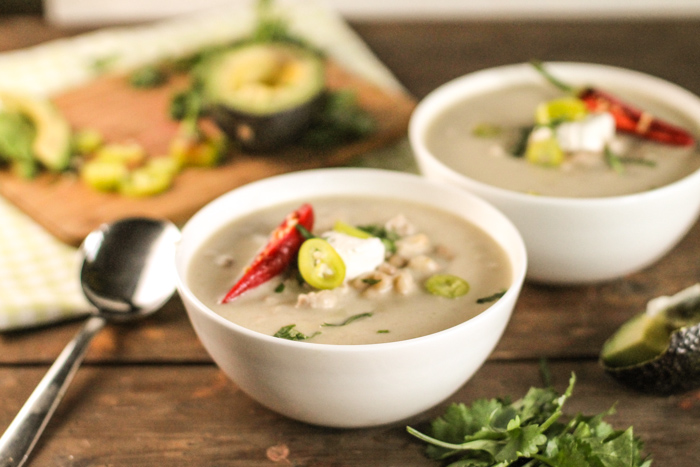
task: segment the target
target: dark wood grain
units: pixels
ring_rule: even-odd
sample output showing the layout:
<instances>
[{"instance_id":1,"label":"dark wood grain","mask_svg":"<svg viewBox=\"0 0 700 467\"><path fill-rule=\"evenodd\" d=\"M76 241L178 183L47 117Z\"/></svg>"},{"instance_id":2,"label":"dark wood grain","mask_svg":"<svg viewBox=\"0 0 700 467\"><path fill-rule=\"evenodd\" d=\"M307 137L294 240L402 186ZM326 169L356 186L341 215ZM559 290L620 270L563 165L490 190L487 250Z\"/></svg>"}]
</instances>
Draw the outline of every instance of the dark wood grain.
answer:
<instances>
[{"instance_id":1,"label":"dark wood grain","mask_svg":"<svg viewBox=\"0 0 700 467\"><path fill-rule=\"evenodd\" d=\"M441 414L450 402L471 403L474 399L509 395L519 399L531 385L542 386L537 363L491 362L484 366L474 378L448 400L426 413L406 421L372 429L342 430L321 428L286 419L264 408L244 394L217 369L211 365L185 366L88 366L81 369L66 397L36 448L32 465L48 465L56 467L109 465L120 466L266 466L275 465L267 456L268 448L284 445L290 450L287 461L278 465L313 466L414 466L434 466L438 464L423 457L423 445L405 432L406 424L422 429L427 421ZM654 465L672 467L697 467L700 459L696 441L700 435L700 393L661 399L629 392L602 375L596 363L564 361L550 364L554 387L562 391L572 371L578 376L575 392L566 407L565 414L602 412L615 405L617 412L607 419L615 428L623 429L632 424L655 460ZM0 427L8 423L42 373L40 368L0 369L4 402L0 408Z\"/></svg>"},{"instance_id":2,"label":"dark wood grain","mask_svg":"<svg viewBox=\"0 0 700 467\"><path fill-rule=\"evenodd\" d=\"M609 419L617 429L632 425L654 458L654 467L697 467L700 463L700 391L672 397L645 396L621 387L605 375L596 361L602 343L621 323L640 310L651 297L673 293L700 280L700 224L696 225L676 248L657 263L636 274L606 283L574 287L553 287L527 283L504 336L488 363L462 389L441 405L404 423L364 430L331 430L305 425L274 414L248 398L214 366L196 338L179 299L174 298L162 312L135 326L111 326L98 336L56 416L41 439L30 465L73 466L265 466L276 465L313 466L438 466L422 455L423 446L405 433L405 423L420 426L443 411L449 401L471 402L474 398L524 394L530 386L543 384L539 372L540 359L547 360L555 387L561 390L573 370L579 382L567 409L571 412L598 413L616 404L617 412ZM478 69L532 59L598 62L635 69L667 79L700 94L700 21L638 21L631 19L614 21L440 22L355 22L350 24L413 95L419 98L450 79ZM78 321L36 330L0 335L0 430L8 424L56 356L81 325ZM34 17L0 17L0 51L16 49L79 32L53 29ZM290 450L286 458L273 463L266 450L284 445Z\"/></svg>"},{"instance_id":3,"label":"dark wood grain","mask_svg":"<svg viewBox=\"0 0 700 467\"><path fill-rule=\"evenodd\" d=\"M0 35L0 52L9 51L26 48L56 39L73 36L88 31L88 29L82 28L61 29L49 26L40 16L7 15L7 16L0 15L0 30L3 32Z\"/></svg>"},{"instance_id":4,"label":"dark wood grain","mask_svg":"<svg viewBox=\"0 0 700 467\"><path fill-rule=\"evenodd\" d=\"M696 93L700 93L700 82L697 75L697 64L700 60L700 23L696 20L671 20L647 21L631 19L589 21L499 21L409 22L387 22L377 21L351 24L377 55L407 87L417 97L422 97L442 83L466 73L495 66L532 60L576 61L598 63L628 68L652 74L671 81Z\"/></svg>"}]
</instances>

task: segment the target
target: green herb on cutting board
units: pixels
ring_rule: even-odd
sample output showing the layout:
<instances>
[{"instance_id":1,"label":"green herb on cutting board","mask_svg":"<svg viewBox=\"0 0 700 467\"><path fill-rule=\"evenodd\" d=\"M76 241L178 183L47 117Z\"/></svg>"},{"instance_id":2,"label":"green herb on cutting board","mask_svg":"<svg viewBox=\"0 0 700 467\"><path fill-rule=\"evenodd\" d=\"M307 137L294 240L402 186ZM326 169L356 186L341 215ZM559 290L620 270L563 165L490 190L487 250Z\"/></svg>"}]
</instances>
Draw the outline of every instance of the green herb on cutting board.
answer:
<instances>
[{"instance_id":1,"label":"green herb on cutting board","mask_svg":"<svg viewBox=\"0 0 700 467\"><path fill-rule=\"evenodd\" d=\"M448 461L448 467L585 467L594 466L617 467L650 467L652 458L642 456L642 442L634 436L632 426L623 431L616 430L602 419L615 412L613 408L593 416L577 415L562 421L564 403L571 397L576 379L572 373L568 388L561 395L552 389L531 388L523 398L512 402L508 399L478 399L470 406L459 403L450 405L444 415L432 421L428 435L408 426L409 433L428 443L426 454L432 459Z\"/></svg>"}]
</instances>

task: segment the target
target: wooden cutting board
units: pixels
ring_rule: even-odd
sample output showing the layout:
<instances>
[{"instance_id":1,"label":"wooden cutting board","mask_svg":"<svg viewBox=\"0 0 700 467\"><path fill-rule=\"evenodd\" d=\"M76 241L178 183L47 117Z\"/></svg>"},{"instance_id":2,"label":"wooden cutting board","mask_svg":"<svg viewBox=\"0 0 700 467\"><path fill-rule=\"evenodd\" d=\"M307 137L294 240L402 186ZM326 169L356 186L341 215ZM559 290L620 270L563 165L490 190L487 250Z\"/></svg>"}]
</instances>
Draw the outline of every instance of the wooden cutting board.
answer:
<instances>
[{"instance_id":1,"label":"wooden cutting board","mask_svg":"<svg viewBox=\"0 0 700 467\"><path fill-rule=\"evenodd\" d=\"M90 231L103 223L130 216L165 217L180 225L207 203L222 194L244 184L267 177L288 172L346 164L359 155L394 142L405 136L411 112L416 105L413 98L399 91L388 91L351 74L333 63L327 65L327 84L330 89L352 89L356 91L360 106L372 114L378 123L378 131L370 138L326 151L311 151L297 147L291 147L275 154L255 155L234 152L225 164L216 168L187 168L177 178L172 189L162 194L147 198L131 198L111 193L100 193L85 186L76 176L44 174L32 180L21 179L5 170L0 171L0 194L13 203L60 240L72 245L78 245ZM54 97L54 102L75 129L92 128L100 131L108 142L139 141L150 155L165 154L177 131L177 124L168 117L169 102L173 92L185 86L185 78L172 81L160 88L144 90L131 87L123 76L103 76L84 86Z\"/></svg>"}]
</instances>

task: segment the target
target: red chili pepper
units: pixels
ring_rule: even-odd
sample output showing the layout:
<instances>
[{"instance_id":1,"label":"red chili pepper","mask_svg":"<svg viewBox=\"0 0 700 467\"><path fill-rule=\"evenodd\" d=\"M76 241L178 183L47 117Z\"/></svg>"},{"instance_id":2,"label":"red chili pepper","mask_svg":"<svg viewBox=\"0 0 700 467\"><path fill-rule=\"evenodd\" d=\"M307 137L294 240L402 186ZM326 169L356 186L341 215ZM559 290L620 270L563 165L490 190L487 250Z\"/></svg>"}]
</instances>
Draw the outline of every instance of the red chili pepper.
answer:
<instances>
[{"instance_id":1,"label":"red chili pepper","mask_svg":"<svg viewBox=\"0 0 700 467\"><path fill-rule=\"evenodd\" d=\"M681 128L653 117L650 113L637 109L602 91L589 87L578 92L577 97L585 102L588 109L593 112L608 112L614 117L617 130L651 140L671 145L688 146L695 144L695 140L688 132Z\"/></svg>"},{"instance_id":2,"label":"red chili pepper","mask_svg":"<svg viewBox=\"0 0 700 467\"><path fill-rule=\"evenodd\" d=\"M299 225L311 232L314 221L314 214L312 206L308 204L304 204L297 210L287 215L283 222L274 230L266 246L259 252L251 263L245 270L242 276L226 294L220 303L228 303L246 291L256 287L284 271L292 262L304 240L303 236L295 226Z\"/></svg>"},{"instance_id":3,"label":"red chili pepper","mask_svg":"<svg viewBox=\"0 0 700 467\"><path fill-rule=\"evenodd\" d=\"M577 91L571 86L566 84L549 74L539 62L532 62L533 66L552 84L566 92L574 94L585 103L590 112L609 112L613 117L616 123L616 130L635 135L642 138L670 145L681 146L690 146L695 144L695 138L687 131L677 126L654 117L649 113L638 109L605 92L595 88L589 87Z\"/></svg>"}]
</instances>

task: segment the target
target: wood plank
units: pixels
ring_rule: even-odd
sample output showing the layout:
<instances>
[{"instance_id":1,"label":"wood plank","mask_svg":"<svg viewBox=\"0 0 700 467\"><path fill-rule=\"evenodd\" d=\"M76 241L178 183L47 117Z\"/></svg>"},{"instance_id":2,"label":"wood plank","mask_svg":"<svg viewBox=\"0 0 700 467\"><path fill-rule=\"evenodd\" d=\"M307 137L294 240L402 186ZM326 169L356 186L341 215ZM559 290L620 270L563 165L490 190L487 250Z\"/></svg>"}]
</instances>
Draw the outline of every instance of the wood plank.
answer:
<instances>
[{"instance_id":1,"label":"wood plank","mask_svg":"<svg viewBox=\"0 0 700 467\"><path fill-rule=\"evenodd\" d=\"M533 59L598 63L634 69L668 80L700 95L700 86L696 65L700 60L700 34L696 33L700 21L695 18L660 19L643 21L633 18L625 18L579 21L554 19L507 21L480 19L471 21L464 19L436 22L416 20L396 21L356 21L349 23L414 96L421 98L444 82L470 72L501 65L526 62Z\"/></svg>"},{"instance_id":2,"label":"wood plank","mask_svg":"<svg viewBox=\"0 0 700 467\"><path fill-rule=\"evenodd\" d=\"M443 412L449 401L469 403L477 398L504 396L522 397L530 386L543 386L536 364L491 362L486 365L461 389L445 403L408 421L378 428L349 430L325 429L296 422L274 414L251 400L213 366L88 366L81 369L35 451L31 465L74 466L100 465L159 466L220 465L253 467L275 465L267 458L266 451L273 446L286 445L289 450L288 461L279 465L332 466L436 466L440 464L424 458L422 444L405 433L406 424L422 429L425 423ZM563 390L572 371L576 372L578 380L574 395L567 404L565 414L595 414L616 405L617 413L607 419L616 428L622 429L632 425L654 458L654 467L697 467L700 457L696 446L700 433L700 392L666 398L639 395L623 388L603 374L595 362L556 361L550 363L555 389ZM0 426L6 426L41 376L41 368L13 369L2 368L0 372L4 401L0 409Z\"/></svg>"},{"instance_id":3,"label":"wood plank","mask_svg":"<svg viewBox=\"0 0 700 467\"><path fill-rule=\"evenodd\" d=\"M183 362L212 362L199 342L189 321L181 301L175 296L165 307L156 314L135 322L119 324L110 324L94 338L86 357L86 362L129 362L134 363ZM52 362L80 329L83 319L77 319L73 321L35 329L31 329L0 334L0 364L46 364Z\"/></svg>"},{"instance_id":4,"label":"wood plank","mask_svg":"<svg viewBox=\"0 0 700 467\"><path fill-rule=\"evenodd\" d=\"M0 52L22 49L43 43L52 40L59 39L80 34L95 28L78 27L62 28L58 28L49 24L40 16L24 15L0 15L0 28L3 32L0 36Z\"/></svg>"}]
</instances>

